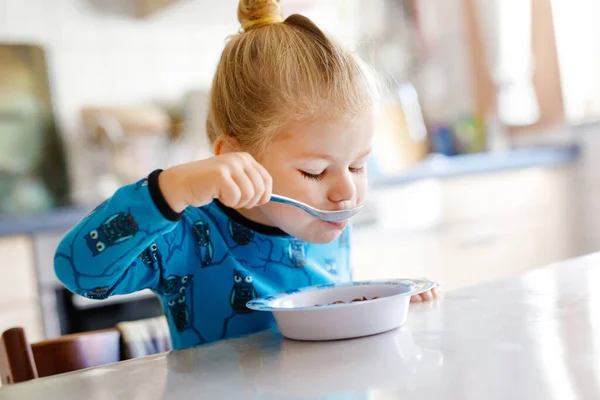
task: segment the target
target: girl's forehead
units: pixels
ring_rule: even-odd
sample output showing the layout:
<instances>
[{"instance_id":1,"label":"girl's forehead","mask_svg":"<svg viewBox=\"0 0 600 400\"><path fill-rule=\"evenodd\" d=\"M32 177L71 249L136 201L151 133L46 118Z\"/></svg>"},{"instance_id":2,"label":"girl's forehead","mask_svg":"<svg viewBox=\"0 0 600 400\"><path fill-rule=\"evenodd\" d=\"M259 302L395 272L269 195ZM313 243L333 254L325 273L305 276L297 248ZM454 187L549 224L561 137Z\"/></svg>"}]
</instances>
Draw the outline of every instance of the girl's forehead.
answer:
<instances>
[{"instance_id":1,"label":"girl's forehead","mask_svg":"<svg viewBox=\"0 0 600 400\"><path fill-rule=\"evenodd\" d=\"M371 116L366 116L361 118L348 119L324 122L294 122L289 124L278 134L270 147L277 151L283 151L298 158L319 158L326 159L349 155L356 156L370 151L373 132L373 125Z\"/></svg>"}]
</instances>

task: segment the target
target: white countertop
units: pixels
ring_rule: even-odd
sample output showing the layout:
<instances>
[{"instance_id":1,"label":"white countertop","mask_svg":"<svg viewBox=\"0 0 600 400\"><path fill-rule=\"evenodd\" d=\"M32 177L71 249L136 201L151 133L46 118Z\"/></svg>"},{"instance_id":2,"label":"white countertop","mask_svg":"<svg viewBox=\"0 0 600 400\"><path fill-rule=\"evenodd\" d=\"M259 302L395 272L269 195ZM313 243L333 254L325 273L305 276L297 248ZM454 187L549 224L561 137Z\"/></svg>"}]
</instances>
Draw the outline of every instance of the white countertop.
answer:
<instances>
[{"instance_id":1,"label":"white countertop","mask_svg":"<svg viewBox=\"0 0 600 400\"><path fill-rule=\"evenodd\" d=\"M439 302L412 306L406 326L399 330L367 338L337 342L307 343L284 340L277 332L263 332L247 338L220 342L212 345L179 351L16 385L0 389L0 399L45 399L182 399L186 398L235 399L439 399L499 399L600 399L600 291L596 290L600 281L600 253L534 271L522 276L449 293Z\"/></svg>"}]
</instances>

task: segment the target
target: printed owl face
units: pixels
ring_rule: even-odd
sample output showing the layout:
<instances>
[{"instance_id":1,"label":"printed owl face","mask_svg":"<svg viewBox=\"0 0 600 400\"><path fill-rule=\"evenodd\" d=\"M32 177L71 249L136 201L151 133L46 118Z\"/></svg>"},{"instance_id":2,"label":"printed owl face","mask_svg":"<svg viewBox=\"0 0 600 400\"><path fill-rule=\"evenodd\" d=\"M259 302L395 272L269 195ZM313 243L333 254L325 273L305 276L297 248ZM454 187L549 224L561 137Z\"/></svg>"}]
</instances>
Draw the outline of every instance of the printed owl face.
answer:
<instances>
[{"instance_id":1,"label":"printed owl face","mask_svg":"<svg viewBox=\"0 0 600 400\"><path fill-rule=\"evenodd\" d=\"M101 253L106 249L106 245L104 236L102 231L95 229L89 232L85 237L87 246L91 250L93 257Z\"/></svg>"},{"instance_id":2,"label":"printed owl face","mask_svg":"<svg viewBox=\"0 0 600 400\"><path fill-rule=\"evenodd\" d=\"M240 270L234 270L234 281L237 285L238 284L244 283L249 284L253 283L253 279L251 275L249 275L246 271Z\"/></svg>"},{"instance_id":3,"label":"printed owl face","mask_svg":"<svg viewBox=\"0 0 600 400\"><path fill-rule=\"evenodd\" d=\"M243 283L241 282L251 283L253 282L253 278L251 276L247 276L244 278L243 278L240 276L234 276L234 279L235 283Z\"/></svg>"}]
</instances>

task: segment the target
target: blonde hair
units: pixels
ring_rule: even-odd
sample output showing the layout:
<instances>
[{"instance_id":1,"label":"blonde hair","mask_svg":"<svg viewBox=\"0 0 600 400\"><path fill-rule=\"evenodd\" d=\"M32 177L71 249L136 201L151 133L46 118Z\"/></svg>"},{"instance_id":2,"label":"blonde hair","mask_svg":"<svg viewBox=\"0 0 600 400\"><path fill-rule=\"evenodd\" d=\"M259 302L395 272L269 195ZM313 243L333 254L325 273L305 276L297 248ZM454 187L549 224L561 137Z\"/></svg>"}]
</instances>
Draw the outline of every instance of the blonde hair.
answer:
<instances>
[{"instance_id":1,"label":"blonde hair","mask_svg":"<svg viewBox=\"0 0 600 400\"><path fill-rule=\"evenodd\" d=\"M207 125L207 132L210 142L214 143L220 136L236 139L243 149L252 152L260 152L279 130L292 120L332 120L359 116L369 111L376 100L377 90L372 75L358 58L331 40L310 20L296 13L283 20L279 0L240 0L238 10L238 19L242 26L242 31L229 40L221 56L213 81Z\"/></svg>"}]
</instances>

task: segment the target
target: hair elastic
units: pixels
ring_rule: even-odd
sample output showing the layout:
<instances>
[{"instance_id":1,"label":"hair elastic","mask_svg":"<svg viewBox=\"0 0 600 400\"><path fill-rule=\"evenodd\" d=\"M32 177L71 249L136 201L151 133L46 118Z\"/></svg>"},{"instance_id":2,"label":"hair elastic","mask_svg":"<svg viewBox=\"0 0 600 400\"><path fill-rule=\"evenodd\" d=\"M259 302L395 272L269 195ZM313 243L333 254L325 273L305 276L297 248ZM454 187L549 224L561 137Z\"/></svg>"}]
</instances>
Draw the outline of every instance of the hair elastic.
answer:
<instances>
[{"instance_id":1,"label":"hair elastic","mask_svg":"<svg viewBox=\"0 0 600 400\"><path fill-rule=\"evenodd\" d=\"M252 26L265 24L273 22L274 23L280 23L284 21L285 20L281 17L276 15L271 15L273 16L268 16L261 18L249 21L241 27L245 30L246 30Z\"/></svg>"}]
</instances>

